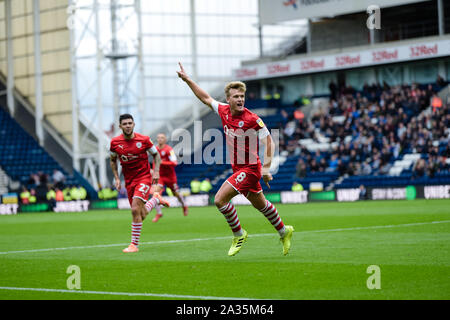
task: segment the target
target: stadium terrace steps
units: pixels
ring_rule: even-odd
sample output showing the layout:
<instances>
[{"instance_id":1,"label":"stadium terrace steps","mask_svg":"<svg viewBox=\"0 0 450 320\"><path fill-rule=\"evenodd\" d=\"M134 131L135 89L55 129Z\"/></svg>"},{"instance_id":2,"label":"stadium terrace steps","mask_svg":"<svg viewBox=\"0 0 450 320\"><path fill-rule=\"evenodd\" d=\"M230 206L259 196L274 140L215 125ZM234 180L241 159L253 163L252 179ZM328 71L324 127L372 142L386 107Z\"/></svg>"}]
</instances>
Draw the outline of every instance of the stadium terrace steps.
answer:
<instances>
[{"instance_id":1,"label":"stadium terrace steps","mask_svg":"<svg viewBox=\"0 0 450 320\"><path fill-rule=\"evenodd\" d=\"M8 193L8 187L10 179L8 175L3 171L1 167L0 168L0 195L3 194Z\"/></svg>"},{"instance_id":2,"label":"stadium terrace steps","mask_svg":"<svg viewBox=\"0 0 450 320\"><path fill-rule=\"evenodd\" d=\"M66 185L82 185L88 192L91 198L96 198L96 192L88 182L75 170L72 176L67 173L26 131L6 112L0 107L0 165L9 176L14 180L20 181L22 185L26 185L30 175L38 172L42 172L51 176L54 169L60 170L66 177Z\"/></svg>"}]
</instances>

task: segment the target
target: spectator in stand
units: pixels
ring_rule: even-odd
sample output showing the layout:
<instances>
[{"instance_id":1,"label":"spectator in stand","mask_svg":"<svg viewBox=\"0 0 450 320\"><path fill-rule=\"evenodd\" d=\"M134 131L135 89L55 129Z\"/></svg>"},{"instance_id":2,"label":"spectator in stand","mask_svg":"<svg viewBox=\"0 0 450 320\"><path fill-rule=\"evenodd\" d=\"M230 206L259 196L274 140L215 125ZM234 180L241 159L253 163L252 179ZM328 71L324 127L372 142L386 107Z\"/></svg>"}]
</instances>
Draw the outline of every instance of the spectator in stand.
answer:
<instances>
[{"instance_id":1,"label":"spectator in stand","mask_svg":"<svg viewBox=\"0 0 450 320\"><path fill-rule=\"evenodd\" d=\"M52 176L52 180L54 187L56 187L60 189L62 189L64 188L65 178L64 174L59 170L54 168Z\"/></svg>"},{"instance_id":2,"label":"spectator in stand","mask_svg":"<svg viewBox=\"0 0 450 320\"><path fill-rule=\"evenodd\" d=\"M314 159L312 159L309 165L310 171L312 173L318 172L320 171L320 167L316 160Z\"/></svg>"},{"instance_id":3,"label":"spectator in stand","mask_svg":"<svg viewBox=\"0 0 450 320\"><path fill-rule=\"evenodd\" d=\"M428 164L426 166L426 175L431 178L434 178L435 174L437 171L438 166L437 165L437 160L436 156L432 155L430 155L428 160Z\"/></svg>"},{"instance_id":4,"label":"spectator in stand","mask_svg":"<svg viewBox=\"0 0 450 320\"><path fill-rule=\"evenodd\" d=\"M443 156L439 156L437 164L437 172L444 172L449 170L450 168L449 164L446 162L446 158Z\"/></svg>"},{"instance_id":5,"label":"spectator in stand","mask_svg":"<svg viewBox=\"0 0 450 320\"><path fill-rule=\"evenodd\" d=\"M380 154L377 149L373 156L372 163L371 161L371 166L374 171L376 171L380 168L381 164L381 159Z\"/></svg>"},{"instance_id":6,"label":"spectator in stand","mask_svg":"<svg viewBox=\"0 0 450 320\"><path fill-rule=\"evenodd\" d=\"M439 88L443 88L447 85L447 81L443 80L445 79L439 75L437 77L436 83Z\"/></svg>"},{"instance_id":7,"label":"spectator in stand","mask_svg":"<svg viewBox=\"0 0 450 320\"><path fill-rule=\"evenodd\" d=\"M364 175L370 175L372 173L372 169L370 165L369 159L366 159L362 165L362 167L361 174Z\"/></svg>"},{"instance_id":8,"label":"spectator in stand","mask_svg":"<svg viewBox=\"0 0 450 320\"><path fill-rule=\"evenodd\" d=\"M282 127L285 127L286 124L289 120L289 114L285 111L287 110L282 109L280 112L282 119Z\"/></svg>"},{"instance_id":9,"label":"spectator in stand","mask_svg":"<svg viewBox=\"0 0 450 320\"><path fill-rule=\"evenodd\" d=\"M34 173L32 173L26 183L28 187L32 187L34 188L40 185L40 180L38 175Z\"/></svg>"},{"instance_id":10,"label":"spectator in stand","mask_svg":"<svg viewBox=\"0 0 450 320\"><path fill-rule=\"evenodd\" d=\"M317 162L321 162L320 161L323 157L321 154L320 150L316 150L315 155L314 153L314 158Z\"/></svg>"},{"instance_id":11,"label":"spectator in stand","mask_svg":"<svg viewBox=\"0 0 450 320\"><path fill-rule=\"evenodd\" d=\"M284 130L284 134L289 137L290 137L294 134L296 127L295 121L291 121L289 122L288 122Z\"/></svg>"},{"instance_id":12,"label":"spectator in stand","mask_svg":"<svg viewBox=\"0 0 450 320\"><path fill-rule=\"evenodd\" d=\"M332 154L330 161L328 165L328 171L332 172L337 170L338 164L338 156L335 152L334 154Z\"/></svg>"},{"instance_id":13,"label":"spectator in stand","mask_svg":"<svg viewBox=\"0 0 450 320\"><path fill-rule=\"evenodd\" d=\"M426 169L426 164L424 159L422 158L415 163L415 164L413 168L413 173L412 177L413 179L422 177L425 175Z\"/></svg>"},{"instance_id":14,"label":"spectator in stand","mask_svg":"<svg viewBox=\"0 0 450 320\"><path fill-rule=\"evenodd\" d=\"M345 163L340 159L338 161L337 169L339 173L339 175L342 175L340 176L347 174L347 167Z\"/></svg>"},{"instance_id":15,"label":"spectator in stand","mask_svg":"<svg viewBox=\"0 0 450 320\"><path fill-rule=\"evenodd\" d=\"M326 172L326 171L328 167L326 159L324 157L322 158L321 159L319 163L319 171L322 172Z\"/></svg>"},{"instance_id":16,"label":"spectator in stand","mask_svg":"<svg viewBox=\"0 0 450 320\"><path fill-rule=\"evenodd\" d=\"M388 175L390 170L392 166L390 163L386 162L384 162L382 161L380 166L379 173L381 175Z\"/></svg>"},{"instance_id":17,"label":"spectator in stand","mask_svg":"<svg viewBox=\"0 0 450 320\"><path fill-rule=\"evenodd\" d=\"M360 185L359 190L360 190L359 199L360 200L366 200L367 198L367 192L365 187L363 186L365 185Z\"/></svg>"},{"instance_id":18,"label":"spectator in stand","mask_svg":"<svg viewBox=\"0 0 450 320\"><path fill-rule=\"evenodd\" d=\"M330 99L335 100L336 100L338 92L338 88L335 82L333 81L332 80L329 84L330 95Z\"/></svg>"},{"instance_id":19,"label":"spectator in stand","mask_svg":"<svg viewBox=\"0 0 450 320\"><path fill-rule=\"evenodd\" d=\"M349 160L351 163L360 162L361 158L357 152L356 149L351 149L350 153Z\"/></svg>"},{"instance_id":20,"label":"spectator in stand","mask_svg":"<svg viewBox=\"0 0 450 320\"><path fill-rule=\"evenodd\" d=\"M307 167L303 159L301 158L299 158L299 159L296 166L296 177L301 178L302 178L306 177L307 171Z\"/></svg>"},{"instance_id":21,"label":"spectator in stand","mask_svg":"<svg viewBox=\"0 0 450 320\"><path fill-rule=\"evenodd\" d=\"M44 186L45 188L47 187L48 179L48 175L45 173L41 171L39 171L38 174L39 179L40 183L39 184L40 186Z\"/></svg>"}]
</instances>

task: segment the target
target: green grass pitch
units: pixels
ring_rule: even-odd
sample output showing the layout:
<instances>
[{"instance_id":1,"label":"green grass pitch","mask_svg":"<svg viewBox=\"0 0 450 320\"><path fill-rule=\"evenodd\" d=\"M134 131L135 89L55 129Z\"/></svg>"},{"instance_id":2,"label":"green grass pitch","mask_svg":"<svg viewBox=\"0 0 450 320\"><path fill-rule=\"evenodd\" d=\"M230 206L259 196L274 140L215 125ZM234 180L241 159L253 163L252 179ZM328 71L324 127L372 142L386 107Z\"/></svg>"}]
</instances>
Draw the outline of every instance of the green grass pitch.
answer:
<instances>
[{"instance_id":1,"label":"green grass pitch","mask_svg":"<svg viewBox=\"0 0 450 320\"><path fill-rule=\"evenodd\" d=\"M184 218L180 208L165 209L163 218L157 223L152 223L153 211L144 223L139 254L125 254L121 251L130 241L131 215L129 211L93 211L82 213L31 213L12 216L0 216L0 299L205 299L234 298L295 300L312 299L450 299L450 200L416 200L412 201L373 201L349 203L313 203L297 205L276 205L284 223L295 227L290 254L284 257L277 233L261 213L250 207L242 206L237 207L242 226L249 232L248 241L236 256L228 258L227 254L231 241L231 233L223 216L213 207L190 208L190 215ZM67 281L71 274L66 271L71 264L79 267L81 289L68 290ZM368 289L367 282L372 275L366 269L373 265L379 266L380 289Z\"/></svg>"}]
</instances>

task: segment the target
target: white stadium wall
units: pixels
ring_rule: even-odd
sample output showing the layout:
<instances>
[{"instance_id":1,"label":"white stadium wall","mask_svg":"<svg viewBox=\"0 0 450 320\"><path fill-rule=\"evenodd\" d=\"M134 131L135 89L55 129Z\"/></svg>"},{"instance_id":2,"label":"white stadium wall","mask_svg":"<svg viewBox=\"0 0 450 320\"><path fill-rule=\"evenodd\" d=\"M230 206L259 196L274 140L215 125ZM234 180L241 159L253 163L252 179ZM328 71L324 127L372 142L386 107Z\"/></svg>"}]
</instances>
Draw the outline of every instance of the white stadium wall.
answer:
<instances>
[{"instance_id":1,"label":"white stadium wall","mask_svg":"<svg viewBox=\"0 0 450 320\"><path fill-rule=\"evenodd\" d=\"M44 117L68 142L72 142L72 98L71 93L72 87L70 69L70 38L67 26L67 13L68 1L64 0L40 1L40 35L42 79L42 100ZM12 5L12 33L15 89L19 92L35 106L35 93L34 29L33 10L33 0L13 0ZM7 77L7 43L5 11L5 0L0 0L0 73Z\"/></svg>"},{"instance_id":2,"label":"white stadium wall","mask_svg":"<svg viewBox=\"0 0 450 320\"><path fill-rule=\"evenodd\" d=\"M371 46L348 48L344 50L317 53L309 55L302 55L294 56L284 60L261 63L249 63L234 71L234 78L241 80L251 80L307 74L329 71L334 71L403 62L410 62L416 60L422 60L449 56L450 50L450 36L444 36L440 37L434 37L411 40L400 41L393 43L384 43Z\"/></svg>"}]
</instances>

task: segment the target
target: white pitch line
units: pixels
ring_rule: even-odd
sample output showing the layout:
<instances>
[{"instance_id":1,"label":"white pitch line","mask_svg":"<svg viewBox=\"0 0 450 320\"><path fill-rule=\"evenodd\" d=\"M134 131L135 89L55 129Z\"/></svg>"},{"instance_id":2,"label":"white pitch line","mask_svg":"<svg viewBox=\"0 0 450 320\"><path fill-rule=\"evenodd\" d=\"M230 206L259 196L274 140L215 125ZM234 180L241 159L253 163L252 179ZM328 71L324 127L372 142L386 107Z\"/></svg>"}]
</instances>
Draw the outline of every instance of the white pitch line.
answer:
<instances>
[{"instance_id":1,"label":"white pitch line","mask_svg":"<svg viewBox=\"0 0 450 320\"><path fill-rule=\"evenodd\" d=\"M450 222L450 220L444 220L440 221L424 222L403 224L374 226L360 227L340 228L332 229L314 230L306 231L297 231L296 233L306 234L315 233L321 233L334 232L363 230L378 229L402 227L416 226L433 224L448 223ZM104 248L122 246L126 246L130 243L122 243L120 244L105 244L101 245L79 246L56 248L32 249L26 250L10 251L0 252L0 256L1 255L20 253L31 253L42 252L57 251L79 249ZM169 244L191 242L203 241L218 240L230 239L230 236L223 236L225 237L202 238L188 239L172 240L158 241L146 242L142 242L141 245L148 245ZM277 233L265 233L263 234L254 234L248 236L250 237L256 237L275 236Z\"/></svg>"},{"instance_id":2,"label":"white pitch line","mask_svg":"<svg viewBox=\"0 0 450 320\"><path fill-rule=\"evenodd\" d=\"M111 292L97 291L75 290L58 289L38 288L32 288L10 287L0 287L0 290L23 291L49 292L56 293L66 293L87 294L104 295L127 296L135 297L139 296L146 297L171 298L188 299L214 300L254 300L256 299L246 298L227 297L205 296L184 295L170 294L144 293L120 292Z\"/></svg>"}]
</instances>

